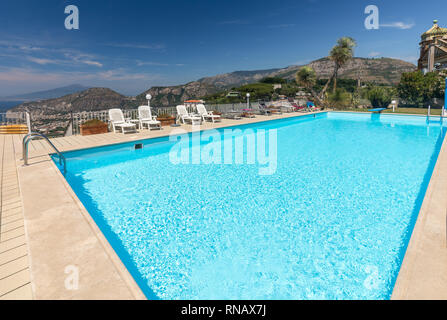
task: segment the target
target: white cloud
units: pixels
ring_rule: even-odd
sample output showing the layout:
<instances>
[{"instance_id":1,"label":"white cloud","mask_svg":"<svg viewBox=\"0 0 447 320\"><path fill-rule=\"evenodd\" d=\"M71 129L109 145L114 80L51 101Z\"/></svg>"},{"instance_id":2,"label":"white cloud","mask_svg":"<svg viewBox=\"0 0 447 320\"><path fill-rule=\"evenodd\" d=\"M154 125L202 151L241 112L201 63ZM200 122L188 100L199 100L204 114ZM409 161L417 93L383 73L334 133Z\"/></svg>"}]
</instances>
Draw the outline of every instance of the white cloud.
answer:
<instances>
[{"instance_id":1,"label":"white cloud","mask_svg":"<svg viewBox=\"0 0 447 320\"><path fill-rule=\"evenodd\" d=\"M83 53L75 53L69 52L64 54L66 58L70 59L72 62L89 65L90 66L103 67L103 64L97 61L92 60L96 58L92 55Z\"/></svg>"},{"instance_id":2,"label":"white cloud","mask_svg":"<svg viewBox=\"0 0 447 320\"><path fill-rule=\"evenodd\" d=\"M185 64L178 63L176 64L160 63L156 62L144 61L137 61L137 66L167 66L165 67L172 66L176 66L181 67L179 66L184 66Z\"/></svg>"},{"instance_id":3,"label":"white cloud","mask_svg":"<svg viewBox=\"0 0 447 320\"><path fill-rule=\"evenodd\" d=\"M103 64L99 62L90 60L82 60L84 61L79 61L82 63L88 65L100 67L103 67Z\"/></svg>"},{"instance_id":4,"label":"white cloud","mask_svg":"<svg viewBox=\"0 0 447 320\"><path fill-rule=\"evenodd\" d=\"M31 69L23 68L4 68L0 68L0 82L6 82L12 84L19 85L23 84L28 86L31 84L54 84L56 85L62 82L80 82L90 80L97 82L102 81L143 80L151 80L158 79L160 76L153 74L147 74L130 72L124 69L115 69L99 72L43 72L40 70L29 68Z\"/></svg>"},{"instance_id":5,"label":"white cloud","mask_svg":"<svg viewBox=\"0 0 447 320\"><path fill-rule=\"evenodd\" d=\"M43 65L54 64L59 64L60 62L56 60L41 58L29 57L26 59L37 64Z\"/></svg>"},{"instance_id":6,"label":"white cloud","mask_svg":"<svg viewBox=\"0 0 447 320\"><path fill-rule=\"evenodd\" d=\"M374 58L377 57L378 57L382 54L379 52L373 52L375 51L371 52L368 54L368 57Z\"/></svg>"},{"instance_id":7,"label":"white cloud","mask_svg":"<svg viewBox=\"0 0 447 320\"><path fill-rule=\"evenodd\" d=\"M395 28L404 30L413 28L416 25L413 23L395 22L391 23L380 24L380 27L384 27Z\"/></svg>"},{"instance_id":8,"label":"white cloud","mask_svg":"<svg viewBox=\"0 0 447 320\"><path fill-rule=\"evenodd\" d=\"M130 73L126 71L123 69L117 69L113 70L110 70L90 75L91 77L96 78L97 78L108 81L120 81L124 80L126 81L133 80L137 80L152 79L147 74L135 73Z\"/></svg>"},{"instance_id":9,"label":"white cloud","mask_svg":"<svg viewBox=\"0 0 447 320\"><path fill-rule=\"evenodd\" d=\"M163 44L141 44L123 43L107 43L106 46L122 48L144 49L148 49L157 50L165 49L166 46Z\"/></svg>"}]
</instances>

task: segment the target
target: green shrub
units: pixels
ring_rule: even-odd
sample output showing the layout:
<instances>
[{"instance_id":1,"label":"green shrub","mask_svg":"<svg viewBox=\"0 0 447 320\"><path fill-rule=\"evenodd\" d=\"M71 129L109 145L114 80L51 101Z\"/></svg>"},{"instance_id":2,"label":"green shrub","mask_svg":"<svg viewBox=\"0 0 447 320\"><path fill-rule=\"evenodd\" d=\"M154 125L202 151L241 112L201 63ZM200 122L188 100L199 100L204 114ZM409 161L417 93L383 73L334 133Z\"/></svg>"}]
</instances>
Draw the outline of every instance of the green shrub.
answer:
<instances>
[{"instance_id":1,"label":"green shrub","mask_svg":"<svg viewBox=\"0 0 447 320\"><path fill-rule=\"evenodd\" d=\"M352 96L350 93L343 89L339 88L337 88L335 93L329 93L327 99L328 103L331 108L342 109L348 107L352 105Z\"/></svg>"},{"instance_id":2,"label":"green shrub","mask_svg":"<svg viewBox=\"0 0 447 320\"><path fill-rule=\"evenodd\" d=\"M416 106L424 106L430 103L431 99L436 98L443 98L444 94L444 82L445 74L437 71L424 74L420 71L416 71L414 72L404 73L398 86L398 92L399 96L406 104Z\"/></svg>"},{"instance_id":3,"label":"green shrub","mask_svg":"<svg viewBox=\"0 0 447 320\"><path fill-rule=\"evenodd\" d=\"M392 93L390 89L385 87L373 86L367 93L367 97L368 99L371 103L373 107L386 108L391 103L392 97Z\"/></svg>"}]
</instances>

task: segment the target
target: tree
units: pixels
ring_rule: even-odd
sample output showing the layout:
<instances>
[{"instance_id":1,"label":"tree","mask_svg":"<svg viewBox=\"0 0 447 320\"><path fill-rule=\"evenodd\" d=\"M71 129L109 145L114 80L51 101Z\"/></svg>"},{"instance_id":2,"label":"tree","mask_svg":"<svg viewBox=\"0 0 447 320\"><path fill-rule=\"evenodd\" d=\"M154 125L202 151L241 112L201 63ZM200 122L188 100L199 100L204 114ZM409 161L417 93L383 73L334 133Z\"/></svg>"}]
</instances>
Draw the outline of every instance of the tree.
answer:
<instances>
[{"instance_id":1,"label":"tree","mask_svg":"<svg viewBox=\"0 0 447 320\"><path fill-rule=\"evenodd\" d=\"M335 64L334 71L332 77L328 81L322 91L320 96L324 96L324 95L332 79L334 82L333 92L335 93L337 88L337 81L339 69L347 63L353 57L354 53L354 49L356 45L356 41L350 37L343 37L338 39L337 43L330 52L329 57Z\"/></svg>"},{"instance_id":2,"label":"tree","mask_svg":"<svg viewBox=\"0 0 447 320\"><path fill-rule=\"evenodd\" d=\"M303 66L305 67L300 68L296 74L296 82L300 85L306 88L312 95L321 106L322 102L318 94L315 92L314 87L316 83L316 74L314 69L308 66Z\"/></svg>"},{"instance_id":3,"label":"tree","mask_svg":"<svg viewBox=\"0 0 447 320\"><path fill-rule=\"evenodd\" d=\"M279 77L266 77L260 81L261 83L272 84L286 84L287 82L287 80Z\"/></svg>"},{"instance_id":4,"label":"tree","mask_svg":"<svg viewBox=\"0 0 447 320\"><path fill-rule=\"evenodd\" d=\"M404 73L398 86L397 90L400 98L404 100L408 104L419 106L423 106L429 103L434 98L443 98L444 94L444 74L438 71L426 73L425 75L420 71L416 71L414 72Z\"/></svg>"}]
</instances>

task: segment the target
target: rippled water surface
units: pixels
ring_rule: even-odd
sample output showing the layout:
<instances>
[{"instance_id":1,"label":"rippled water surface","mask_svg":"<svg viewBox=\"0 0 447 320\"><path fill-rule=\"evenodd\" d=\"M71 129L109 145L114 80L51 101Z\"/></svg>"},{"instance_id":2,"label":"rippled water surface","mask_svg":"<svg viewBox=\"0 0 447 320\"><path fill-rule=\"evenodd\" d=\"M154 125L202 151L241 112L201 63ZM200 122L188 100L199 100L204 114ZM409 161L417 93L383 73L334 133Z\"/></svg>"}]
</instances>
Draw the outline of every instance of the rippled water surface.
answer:
<instances>
[{"instance_id":1,"label":"rippled water surface","mask_svg":"<svg viewBox=\"0 0 447 320\"><path fill-rule=\"evenodd\" d=\"M135 150L131 144L67 153L68 165L67 180L149 298L172 299L385 299L389 298L443 138L440 123L433 122L428 126L424 117L329 113L304 118L278 121L240 128L277 130L277 169L275 175L259 176L259 165L173 164L169 161L169 152L174 144L164 139L145 141L143 150Z\"/></svg>"}]
</instances>

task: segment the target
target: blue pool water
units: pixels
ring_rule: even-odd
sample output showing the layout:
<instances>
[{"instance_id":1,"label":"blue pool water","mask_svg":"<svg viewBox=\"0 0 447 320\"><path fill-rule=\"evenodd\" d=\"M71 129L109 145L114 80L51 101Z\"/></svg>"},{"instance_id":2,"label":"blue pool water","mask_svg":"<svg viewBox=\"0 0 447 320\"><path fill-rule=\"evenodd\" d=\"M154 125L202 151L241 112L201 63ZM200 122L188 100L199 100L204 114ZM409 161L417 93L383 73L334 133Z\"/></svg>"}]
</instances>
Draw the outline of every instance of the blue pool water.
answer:
<instances>
[{"instance_id":1,"label":"blue pool water","mask_svg":"<svg viewBox=\"0 0 447 320\"><path fill-rule=\"evenodd\" d=\"M428 125L425 117L339 113L320 114L239 127L243 135L260 129L277 130L277 168L273 175L260 175L258 164L172 164L168 155L174 143L165 138L142 141L144 148L136 151L131 143L66 153L68 171L66 179L99 226L148 298L159 299L389 299L444 136L444 130L436 118Z\"/></svg>"}]
</instances>

